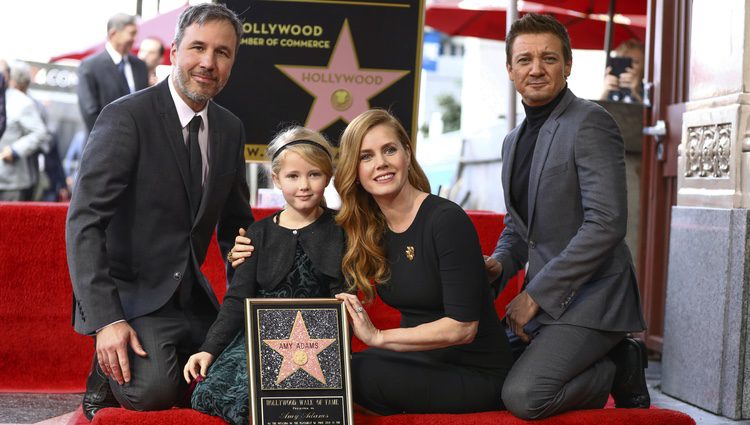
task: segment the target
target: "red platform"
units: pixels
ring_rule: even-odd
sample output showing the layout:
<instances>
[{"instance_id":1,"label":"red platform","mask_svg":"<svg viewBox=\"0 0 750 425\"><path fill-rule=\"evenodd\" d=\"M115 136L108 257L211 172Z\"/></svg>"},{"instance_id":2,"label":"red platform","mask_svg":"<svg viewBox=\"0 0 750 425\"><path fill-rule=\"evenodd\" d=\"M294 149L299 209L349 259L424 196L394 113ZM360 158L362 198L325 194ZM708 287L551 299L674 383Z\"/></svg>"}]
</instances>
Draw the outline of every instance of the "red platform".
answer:
<instances>
[{"instance_id":1,"label":"red platform","mask_svg":"<svg viewBox=\"0 0 750 425\"><path fill-rule=\"evenodd\" d=\"M0 392L83 392L85 380L93 353L93 340L74 333L71 324L72 295L65 254L64 228L67 204L0 203L0 324ZM659 409L642 410L604 409L572 412L534 423L539 424L647 424L686 425L695 423L688 416L678 412ZM385 417L356 416L356 423L364 425L420 424L441 424L510 425L526 423L505 412L487 412L467 415L400 415ZM96 417L95 424L224 424L222 420L187 409L175 409L159 412L133 412L122 409L105 409ZM485 212L469 212L470 217L478 231L483 252L491 252L503 227L501 215ZM214 240L203 269L221 300L225 292L224 263ZM374 321L382 328L399 326L399 313L377 301L369 309ZM499 312L519 289L521 278L516 276L496 302ZM268 215L274 210L253 210L257 220ZM76 415L70 423L86 423L82 415ZM352 349L359 350L364 346L356 340Z\"/></svg>"}]
</instances>

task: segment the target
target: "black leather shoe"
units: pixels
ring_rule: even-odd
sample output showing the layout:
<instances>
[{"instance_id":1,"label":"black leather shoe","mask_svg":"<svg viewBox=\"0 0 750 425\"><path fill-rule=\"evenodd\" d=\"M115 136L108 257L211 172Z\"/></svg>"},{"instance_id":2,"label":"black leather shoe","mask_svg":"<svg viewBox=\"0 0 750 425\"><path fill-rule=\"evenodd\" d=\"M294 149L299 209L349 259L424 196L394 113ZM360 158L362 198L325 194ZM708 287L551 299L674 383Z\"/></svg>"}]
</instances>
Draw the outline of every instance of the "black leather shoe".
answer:
<instances>
[{"instance_id":1,"label":"black leather shoe","mask_svg":"<svg viewBox=\"0 0 750 425\"><path fill-rule=\"evenodd\" d=\"M616 365L616 372L611 393L618 408L650 408L650 398L646 382L644 370L647 366L647 354L645 344L640 340L633 338L627 337L611 350L609 355Z\"/></svg>"},{"instance_id":2,"label":"black leather shoe","mask_svg":"<svg viewBox=\"0 0 750 425\"><path fill-rule=\"evenodd\" d=\"M108 379L100 369L96 360L96 355L94 359L86 384L86 391L83 398L82 405L83 412L86 418L91 421L96 413L102 408L113 407L121 407L111 390Z\"/></svg>"}]
</instances>

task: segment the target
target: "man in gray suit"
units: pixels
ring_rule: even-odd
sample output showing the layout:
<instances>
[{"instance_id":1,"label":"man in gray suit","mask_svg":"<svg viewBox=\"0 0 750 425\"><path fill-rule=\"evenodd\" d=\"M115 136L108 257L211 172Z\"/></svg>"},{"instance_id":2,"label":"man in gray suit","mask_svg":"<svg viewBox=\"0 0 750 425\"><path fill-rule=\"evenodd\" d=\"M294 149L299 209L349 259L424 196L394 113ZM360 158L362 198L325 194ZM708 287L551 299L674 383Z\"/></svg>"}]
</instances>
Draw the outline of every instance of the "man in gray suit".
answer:
<instances>
[{"instance_id":1,"label":"man in gray suit","mask_svg":"<svg viewBox=\"0 0 750 425\"><path fill-rule=\"evenodd\" d=\"M130 53L137 34L136 17L125 14L116 14L110 18L107 24L107 42L104 50L82 61L78 70L79 81L77 87L79 107L87 130L91 131L98 116L104 107L111 102L123 96L148 87L148 71L145 63Z\"/></svg>"},{"instance_id":2,"label":"man in gray suit","mask_svg":"<svg viewBox=\"0 0 750 425\"><path fill-rule=\"evenodd\" d=\"M90 134L68 214L66 233L68 261L74 295L73 325L78 333L95 336L96 352L83 401L83 411L90 419L100 408L120 405L131 410L169 409L184 398L186 386L180 374L188 357L198 349L218 310L218 301L200 270L215 228L224 256L233 243L234 232L252 223L248 189L244 176L243 144L246 139L241 121L230 112L210 101L227 83L239 44L241 27L236 15L223 5L207 3L187 8L181 15L170 55L174 67L171 76L157 85L114 101L104 108Z\"/></svg>"},{"instance_id":3,"label":"man in gray suit","mask_svg":"<svg viewBox=\"0 0 750 425\"><path fill-rule=\"evenodd\" d=\"M528 263L524 290L506 306L507 324L527 345L507 377L502 394L504 404L514 415L526 419L539 419L570 410L603 407L611 391L619 407L648 407L649 402L643 374L644 348L625 334L645 329L631 255L624 241L627 223L624 147L617 125L609 114L596 104L576 97L567 87L566 80L573 66L570 43L566 29L552 17L528 14L513 24L506 39L507 71L523 101L527 119L505 137L502 152L503 162L502 181L507 209L504 229L493 254L487 261L489 276L503 284Z\"/></svg>"}]
</instances>

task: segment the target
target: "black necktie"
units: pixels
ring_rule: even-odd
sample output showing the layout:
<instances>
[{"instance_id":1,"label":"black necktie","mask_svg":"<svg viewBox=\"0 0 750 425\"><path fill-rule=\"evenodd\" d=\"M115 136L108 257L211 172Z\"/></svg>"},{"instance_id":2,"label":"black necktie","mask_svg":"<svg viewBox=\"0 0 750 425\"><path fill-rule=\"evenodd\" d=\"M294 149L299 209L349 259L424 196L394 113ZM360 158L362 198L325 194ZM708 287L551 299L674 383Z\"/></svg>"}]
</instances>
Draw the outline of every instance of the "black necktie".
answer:
<instances>
[{"instance_id":1,"label":"black necktie","mask_svg":"<svg viewBox=\"0 0 750 425\"><path fill-rule=\"evenodd\" d=\"M197 115L193 117L188 126L189 131L187 148L188 148L190 175L190 197L193 210L193 217L197 212L200 204L202 193L202 157L198 139L198 135L202 120L201 116Z\"/></svg>"},{"instance_id":2,"label":"black necktie","mask_svg":"<svg viewBox=\"0 0 750 425\"><path fill-rule=\"evenodd\" d=\"M130 93L130 89L127 80L125 69L126 62L124 56L118 64L118 69L121 75L122 75L123 81L125 81L125 85L128 89L128 93Z\"/></svg>"}]
</instances>

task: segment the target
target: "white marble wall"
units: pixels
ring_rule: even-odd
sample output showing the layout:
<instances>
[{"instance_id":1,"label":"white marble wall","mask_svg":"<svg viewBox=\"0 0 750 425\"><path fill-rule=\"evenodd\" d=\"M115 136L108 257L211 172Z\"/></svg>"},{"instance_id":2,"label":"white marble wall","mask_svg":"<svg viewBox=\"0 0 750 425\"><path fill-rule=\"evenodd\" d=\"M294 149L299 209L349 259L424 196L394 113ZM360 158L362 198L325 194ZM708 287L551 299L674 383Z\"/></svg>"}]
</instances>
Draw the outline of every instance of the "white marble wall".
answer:
<instances>
[{"instance_id":1,"label":"white marble wall","mask_svg":"<svg viewBox=\"0 0 750 425\"><path fill-rule=\"evenodd\" d=\"M747 90L750 82L750 73L748 73L748 42L750 35L747 31L748 12L747 0L692 0L692 13L690 51L690 100L708 99Z\"/></svg>"},{"instance_id":2,"label":"white marble wall","mask_svg":"<svg viewBox=\"0 0 750 425\"><path fill-rule=\"evenodd\" d=\"M692 14L689 100L683 117L682 140L679 150L678 169L678 191L677 204L684 206L706 206L724 208L750 208L750 137L748 125L750 121L750 0L724 0L718 5L714 0L694 0Z\"/></svg>"},{"instance_id":3,"label":"white marble wall","mask_svg":"<svg viewBox=\"0 0 750 425\"><path fill-rule=\"evenodd\" d=\"M735 419L750 419L750 348L748 344L750 287L750 134L750 0L692 0L689 103L683 116L682 139L679 149L677 205L672 211L662 367L662 388L664 392L708 410Z\"/></svg>"}]
</instances>

